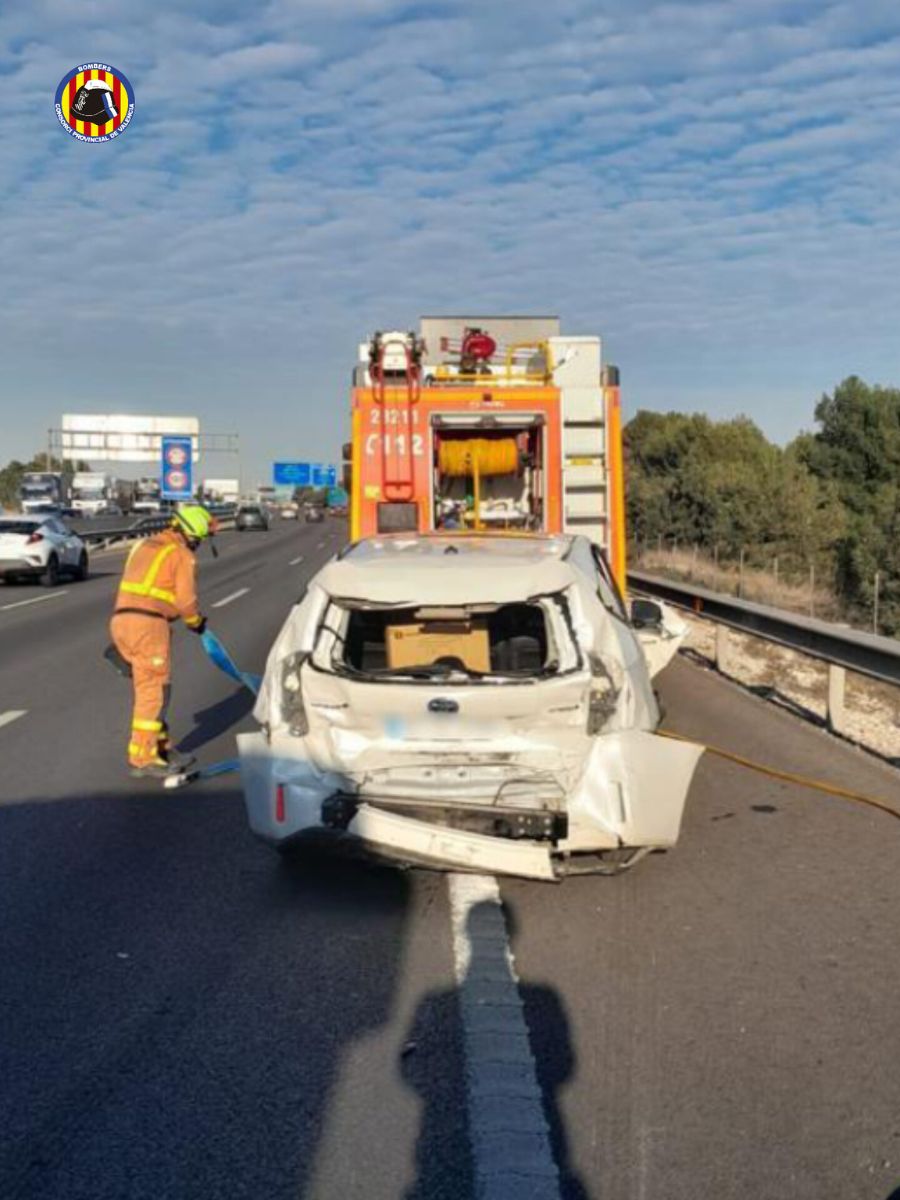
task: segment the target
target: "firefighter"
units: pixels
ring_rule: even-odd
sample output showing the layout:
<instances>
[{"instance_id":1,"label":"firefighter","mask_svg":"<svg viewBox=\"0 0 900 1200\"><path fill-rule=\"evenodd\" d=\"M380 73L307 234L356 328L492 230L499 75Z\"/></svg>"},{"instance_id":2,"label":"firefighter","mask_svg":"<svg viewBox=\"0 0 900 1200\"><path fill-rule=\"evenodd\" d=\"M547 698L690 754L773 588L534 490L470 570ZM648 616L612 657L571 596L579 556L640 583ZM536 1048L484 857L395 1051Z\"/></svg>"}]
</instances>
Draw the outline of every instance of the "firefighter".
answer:
<instances>
[{"instance_id":1,"label":"firefighter","mask_svg":"<svg viewBox=\"0 0 900 1200\"><path fill-rule=\"evenodd\" d=\"M110 627L114 645L131 669L134 693L133 717L128 748L129 763L132 776L162 776L183 768L192 762L175 752L170 745L166 716L170 695L171 663L171 624L180 617L191 631L201 634L207 623L199 609L195 581L195 552L203 540L215 533L215 519L200 505L185 505L177 510L168 529L134 545L126 562Z\"/></svg>"}]
</instances>

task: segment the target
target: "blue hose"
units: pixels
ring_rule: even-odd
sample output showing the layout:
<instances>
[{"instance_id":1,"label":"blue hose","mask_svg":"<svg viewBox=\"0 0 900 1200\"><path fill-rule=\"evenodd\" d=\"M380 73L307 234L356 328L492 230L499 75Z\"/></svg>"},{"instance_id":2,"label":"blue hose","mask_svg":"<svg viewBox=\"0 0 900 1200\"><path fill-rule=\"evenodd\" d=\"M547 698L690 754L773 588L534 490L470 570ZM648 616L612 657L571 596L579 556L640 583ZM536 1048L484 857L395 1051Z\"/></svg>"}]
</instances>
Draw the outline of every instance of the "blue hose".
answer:
<instances>
[{"instance_id":1,"label":"blue hose","mask_svg":"<svg viewBox=\"0 0 900 1200\"><path fill-rule=\"evenodd\" d=\"M261 682L261 676L241 671L236 665L230 655L221 642L211 631L205 630L201 637L203 648L212 663L224 673L246 688L254 695L258 695ZM168 777L164 785L168 788L180 787L197 779L206 779L238 771L240 767L240 759L228 759Z\"/></svg>"},{"instance_id":2,"label":"blue hose","mask_svg":"<svg viewBox=\"0 0 900 1200\"><path fill-rule=\"evenodd\" d=\"M207 629L201 636L201 641L206 654L216 667L245 687L255 695L259 692L262 677L239 669L217 636Z\"/></svg>"}]
</instances>

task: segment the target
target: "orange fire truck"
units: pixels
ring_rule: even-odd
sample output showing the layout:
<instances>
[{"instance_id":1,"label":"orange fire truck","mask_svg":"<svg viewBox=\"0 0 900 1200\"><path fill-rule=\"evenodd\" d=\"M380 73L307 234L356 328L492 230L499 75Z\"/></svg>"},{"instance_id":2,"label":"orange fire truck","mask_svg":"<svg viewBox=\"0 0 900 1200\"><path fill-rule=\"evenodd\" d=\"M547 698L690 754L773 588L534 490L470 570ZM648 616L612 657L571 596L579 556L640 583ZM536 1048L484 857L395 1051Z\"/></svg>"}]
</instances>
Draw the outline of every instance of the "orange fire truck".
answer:
<instances>
[{"instance_id":1,"label":"orange fire truck","mask_svg":"<svg viewBox=\"0 0 900 1200\"><path fill-rule=\"evenodd\" d=\"M383 533L448 529L565 532L582 533L604 548L621 588L625 583L625 542L620 398L617 368L602 365L600 337L562 335L556 317L423 317L419 332L379 332L361 346L352 395L352 441L348 444L352 539Z\"/></svg>"}]
</instances>

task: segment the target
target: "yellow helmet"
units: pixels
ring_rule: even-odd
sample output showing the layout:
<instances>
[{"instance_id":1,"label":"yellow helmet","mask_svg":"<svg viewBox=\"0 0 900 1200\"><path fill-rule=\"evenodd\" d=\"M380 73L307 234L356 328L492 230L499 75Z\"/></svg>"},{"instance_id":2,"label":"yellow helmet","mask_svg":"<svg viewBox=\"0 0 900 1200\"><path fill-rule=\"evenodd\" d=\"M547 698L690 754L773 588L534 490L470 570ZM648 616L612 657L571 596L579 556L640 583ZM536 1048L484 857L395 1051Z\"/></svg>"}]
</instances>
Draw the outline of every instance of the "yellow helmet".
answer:
<instances>
[{"instance_id":1,"label":"yellow helmet","mask_svg":"<svg viewBox=\"0 0 900 1200\"><path fill-rule=\"evenodd\" d=\"M182 505L175 512L172 523L174 527L179 529L189 537L198 540L203 540L215 532L216 524L215 520L205 507L198 505Z\"/></svg>"}]
</instances>

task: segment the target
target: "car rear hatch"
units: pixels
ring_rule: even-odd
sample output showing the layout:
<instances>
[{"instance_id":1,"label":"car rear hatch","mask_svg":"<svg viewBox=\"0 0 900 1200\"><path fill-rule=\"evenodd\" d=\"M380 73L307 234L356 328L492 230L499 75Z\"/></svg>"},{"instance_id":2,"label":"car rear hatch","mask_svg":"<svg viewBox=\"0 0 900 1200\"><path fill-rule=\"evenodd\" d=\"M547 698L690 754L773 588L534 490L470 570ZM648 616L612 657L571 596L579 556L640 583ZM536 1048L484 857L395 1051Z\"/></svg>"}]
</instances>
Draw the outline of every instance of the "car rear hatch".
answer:
<instances>
[{"instance_id":1,"label":"car rear hatch","mask_svg":"<svg viewBox=\"0 0 900 1200\"><path fill-rule=\"evenodd\" d=\"M34 562L40 562L40 555L33 544L29 544L29 538L40 528L34 522L11 520L1 520L0 525L0 560L13 561L24 561L32 557Z\"/></svg>"},{"instance_id":2,"label":"car rear hatch","mask_svg":"<svg viewBox=\"0 0 900 1200\"><path fill-rule=\"evenodd\" d=\"M329 767L345 774L359 799L419 809L423 806L444 809L496 807L544 812L564 811L566 791L573 784L586 752L586 709L590 677L571 636L564 599L550 596L519 604L440 609L424 608L365 609L332 605L313 659L304 666L302 688L312 745L320 747Z\"/></svg>"}]
</instances>

